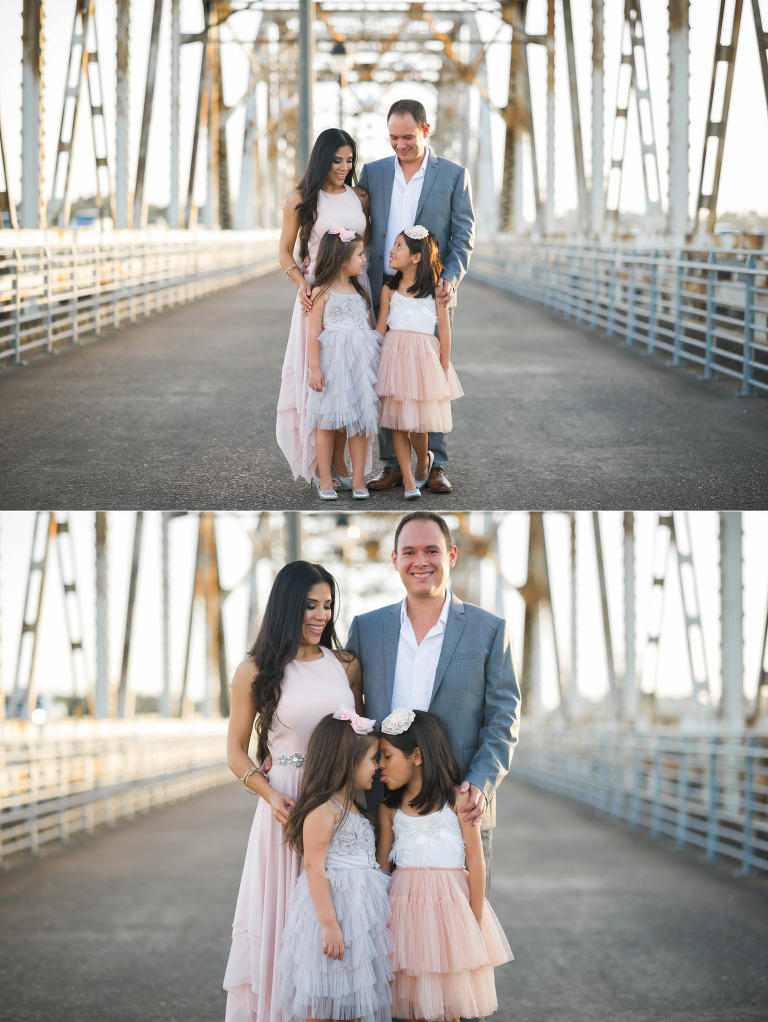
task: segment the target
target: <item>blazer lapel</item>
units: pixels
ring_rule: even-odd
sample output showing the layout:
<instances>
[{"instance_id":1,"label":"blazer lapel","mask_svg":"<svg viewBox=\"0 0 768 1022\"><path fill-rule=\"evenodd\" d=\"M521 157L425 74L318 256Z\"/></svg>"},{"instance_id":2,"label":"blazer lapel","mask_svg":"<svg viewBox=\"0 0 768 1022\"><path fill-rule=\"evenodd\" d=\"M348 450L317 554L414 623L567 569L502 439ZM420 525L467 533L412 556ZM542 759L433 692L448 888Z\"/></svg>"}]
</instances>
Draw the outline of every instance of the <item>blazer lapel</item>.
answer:
<instances>
[{"instance_id":1,"label":"blazer lapel","mask_svg":"<svg viewBox=\"0 0 768 1022\"><path fill-rule=\"evenodd\" d=\"M392 195L395 172L395 162L398 158L394 155L392 160L385 163L383 171L383 177L381 190L379 194L383 203L383 212L385 220L385 231L388 221Z\"/></svg>"},{"instance_id":2,"label":"blazer lapel","mask_svg":"<svg viewBox=\"0 0 768 1022\"><path fill-rule=\"evenodd\" d=\"M425 202L437 176L438 170L438 158L430 148L430 156L427 162L424 179L415 218L416 223L420 223L420 218Z\"/></svg>"},{"instance_id":3,"label":"blazer lapel","mask_svg":"<svg viewBox=\"0 0 768 1022\"><path fill-rule=\"evenodd\" d=\"M463 603L456 596L452 595L451 607L448 616L441 652L436 670L434 684L430 702L433 701L456 649L466 623L466 615Z\"/></svg>"},{"instance_id":4,"label":"blazer lapel","mask_svg":"<svg viewBox=\"0 0 768 1022\"><path fill-rule=\"evenodd\" d=\"M390 608L390 612L384 624L384 633L383 637L384 647L384 659L385 677L387 688L387 715L391 712L396 662L400 633L400 612L401 604L395 604Z\"/></svg>"}]
</instances>

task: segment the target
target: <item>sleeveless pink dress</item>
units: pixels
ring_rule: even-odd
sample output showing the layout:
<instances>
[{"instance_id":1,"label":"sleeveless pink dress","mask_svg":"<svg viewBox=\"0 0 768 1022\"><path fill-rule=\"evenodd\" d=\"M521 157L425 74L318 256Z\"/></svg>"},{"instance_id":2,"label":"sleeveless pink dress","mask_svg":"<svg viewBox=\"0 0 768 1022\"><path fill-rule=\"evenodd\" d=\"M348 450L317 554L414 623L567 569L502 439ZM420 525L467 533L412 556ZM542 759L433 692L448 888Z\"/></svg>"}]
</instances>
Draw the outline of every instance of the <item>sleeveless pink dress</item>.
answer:
<instances>
[{"instance_id":1,"label":"sleeveless pink dress","mask_svg":"<svg viewBox=\"0 0 768 1022\"><path fill-rule=\"evenodd\" d=\"M259 799L249 839L233 923L232 944L223 985L228 992L225 1022L283 1022L283 1016L273 999L277 978L277 962L290 894L303 867L303 860L284 840L282 827L274 818L269 804ZM354 698L343 667L332 651L322 647L323 658L309 662L292 661L286 669L269 745L273 760L269 784L291 798L296 799L302 771L301 763L312 731L322 717L337 710L341 704L354 707Z\"/></svg>"},{"instance_id":2,"label":"sleeveless pink dress","mask_svg":"<svg viewBox=\"0 0 768 1022\"><path fill-rule=\"evenodd\" d=\"M309 369L307 353L307 321L297 294L292 315L290 331L283 365L280 392L277 409L276 435L278 444L289 463L294 479L301 477L311 482L316 473L315 430L309 427L306 420ZM308 244L311 263L306 276L310 284L314 278L314 265L321 237L334 225L355 231L364 237L366 226L366 218L358 196L350 186L346 184L344 194L330 194L321 190L318 194L317 217ZM363 284L370 293L367 275L364 274ZM371 469L370 445L366 473Z\"/></svg>"}]
</instances>

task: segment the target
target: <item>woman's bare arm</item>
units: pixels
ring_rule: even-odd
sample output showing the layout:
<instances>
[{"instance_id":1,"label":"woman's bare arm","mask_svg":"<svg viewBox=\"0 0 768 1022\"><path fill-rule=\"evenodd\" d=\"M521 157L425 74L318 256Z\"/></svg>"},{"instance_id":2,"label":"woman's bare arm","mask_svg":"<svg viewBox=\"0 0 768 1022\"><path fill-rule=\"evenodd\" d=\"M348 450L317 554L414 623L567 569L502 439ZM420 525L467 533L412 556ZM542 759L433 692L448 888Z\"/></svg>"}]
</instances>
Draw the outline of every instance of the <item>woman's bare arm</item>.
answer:
<instances>
[{"instance_id":1,"label":"woman's bare arm","mask_svg":"<svg viewBox=\"0 0 768 1022\"><path fill-rule=\"evenodd\" d=\"M285 271L294 265L288 274L290 280L297 286L302 304L308 312L311 307L311 289L300 268L296 265L296 260L294 252L299 230L299 215L295 207L302 201L301 193L297 190L288 195L284 208L278 258L281 268Z\"/></svg>"},{"instance_id":2,"label":"woman's bare arm","mask_svg":"<svg viewBox=\"0 0 768 1022\"><path fill-rule=\"evenodd\" d=\"M258 671L252 659L248 658L239 665L234 674L231 685L230 713L227 736L227 764L238 779L242 779L247 772L256 766L249 754L250 741L256 714L251 685ZM255 769L246 779L246 786L270 804L275 819L284 826L295 800L273 788L266 777Z\"/></svg>"}]
</instances>

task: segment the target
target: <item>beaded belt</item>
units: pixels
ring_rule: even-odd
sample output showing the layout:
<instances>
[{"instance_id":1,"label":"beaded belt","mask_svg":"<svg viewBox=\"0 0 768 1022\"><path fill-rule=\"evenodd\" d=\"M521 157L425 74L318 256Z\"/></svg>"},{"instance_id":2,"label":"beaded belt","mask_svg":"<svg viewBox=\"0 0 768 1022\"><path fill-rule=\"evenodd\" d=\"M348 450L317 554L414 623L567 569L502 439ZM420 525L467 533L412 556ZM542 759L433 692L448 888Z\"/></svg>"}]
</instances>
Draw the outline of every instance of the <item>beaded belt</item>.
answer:
<instances>
[{"instance_id":1,"label":"beaded belt","mask_svg":"<svg viewBox=\"0 0 768 1022\"><path fill-rule=\"evenodd\" d=\"M306 755L296 752L289 755L281 755L277 757L276 762L281 766L289 766L300 767L304 765Z\"/></svg>"}]
</instances>

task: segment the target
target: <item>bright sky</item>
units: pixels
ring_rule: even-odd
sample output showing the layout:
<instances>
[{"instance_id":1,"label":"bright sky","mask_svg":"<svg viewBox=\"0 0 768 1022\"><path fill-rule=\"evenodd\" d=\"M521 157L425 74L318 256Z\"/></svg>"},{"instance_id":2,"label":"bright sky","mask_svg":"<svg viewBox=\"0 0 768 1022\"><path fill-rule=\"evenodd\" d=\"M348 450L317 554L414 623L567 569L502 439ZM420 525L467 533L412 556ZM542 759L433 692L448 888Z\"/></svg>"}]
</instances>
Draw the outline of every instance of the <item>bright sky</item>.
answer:
<instances>
[{"instance_id":1,"label":"bright sky","mask_svg":"<svg viewBox=\"0 0 768 1022\"><path fill-rule=\"evenodd\" d=\"M131 686L139 693L159 694L162 682L160 512L146 514L129 677ZM6 694L13 686L34 520L30 512L0 513L0 681ZM599 699L608 691L591 513L579 512L577 516L578 553L578 672L580 692L589 699ZM254 526L255 515L233 513L216 516L222 586L233 591L224 604L229 671L233 670L254 637L247 634L248 588L246 580L252 552L247 530ZM404 591L385 553L376 564L350 567L343 564L339 553L328 557L316 537L319 518L303 515L304 557L319 558L341 583L339 634L345 636L353 614L401 600ZM745 693L751 698L756 688L768 590L765 542L768 514L761 512L743 513ZM720 632L718 515L712 511L689 514L708 663L715 698L720 693ZM39 693L72 693L57 557L52 550L47 577L36 673ZM177 693L182 673L196 543L197 515L190 515L171 521L172 688ZM475 513L470 518L473 531L483 535L490 519L501 518L500 541L502 571L508 584L503 603L521 667L524 605L515 588L526 580L528 514L511 512L492 516ZM110 630L109 641L110 680L115 685L119 679L135 516L133 512L108 513ZM570 525L566 514L546 513L545 526L563 680L570 672ZM670 566L660 659L660 696L684 697L691 691L676 565ZM617 512L600 512L611 624L618 675L623 674L623 515ZM86 651L93 662L95 645L95 561L93 512L70 513L82 603ZM635 514L638 671L646 648L656 514L644 512ZM198 698L203 692L205 655L202 622L198 622L193 644L190 695ZM542 665L544 706L554 706L556 686L551 648L547 642ZM493 570L486 565L482 577L482 596L474 600L494 612L497 608ZM362 543L374 513L348 515L352 544ZM272 582L268 564L261 564L258 595L263 604ZM467 540L459 539L459 557L467 559Z\"/></svg>"},{"instance_id":2,"label":"bright sky","mask_svg":"<svg viewBox=\"0 0 768 1022\"><path fill-rule=\"evenodd\" d=\"M722 173L719 210L768 214L765 167L768 163L768 119L751 6L748 2L743 12ZM21 70L21 0L4 0L0 6L0 105L12 187L17 202L20 196ZM706 117L719 5L714 1L691 4L690 121L690 193L695 203ZM75 0L57 0L46 4L45 41L45 189L49 198L60 119ZM169 198L170 16L167 4L162 24L156 98L150 138L147 191L149 202L165 206ZM667 187L667 3L645 0L643 8L662 194ZM564 46L558 54L556 85L556 213L575 208L576 190ZM131 4L131 182L135 175L150 30L152 3ZM378 115L351 118L343 125L359 139L363 162L390 153L382 117L392 100L411 93L424 101L436 132L440 133L431 90L409 83L399 83L381 97ZM590 175L591 39L591 0L572 0L586 168ZM110 153L113 171L115 146L115 4L98 0L96 5ZM622 3L605 4L605 148L608 162L619 62ZM199 70L200 45L182 47L182 194L187 176ZM542 189L546 178L546 55L542 47L528 47L533 84L535 125ZM636 116L631 106L622 209L644 209ZM93 193L93 158L88 120L81 112L72 196ZM234 42L225 46L225 101L233 105L245 91L248 72L247 54ZM503 32L489 54L489 88L495 104L505 105L508 73L508 35ZM329 83L316 86L314 132L337 123L338 87ZM230 168L233 196L238 189L244 118L242 106L229 120ZM182 31L197 31L202 25L200 0L181 0ZM252 40L260 15L243 11L229 22L241 40ZM533 33L546 31L546 0L530 0L527 28ZM503 152L503 135L500 118L493 114L494 164L498 184ZM484 16L480 28L486 40L495 33L496 19ZM530 176L526 169L526 216L532 216ZM196 202L204 202L204 175L200 174ZM563 39L559 4L558 31ZM232 39L228 28L222 29L223 37Z\"/></svg>"}]
</instances>

